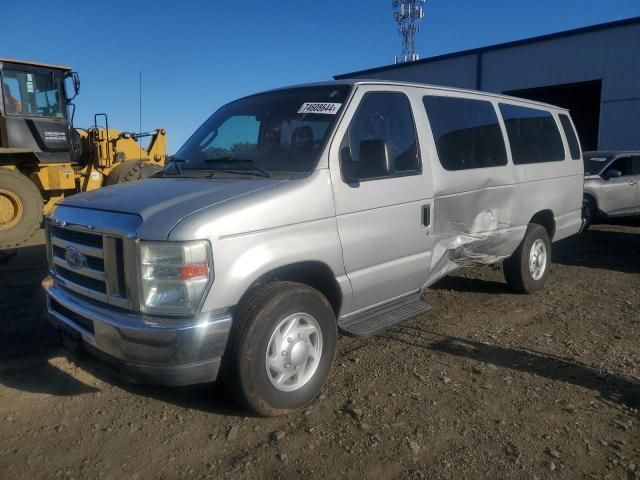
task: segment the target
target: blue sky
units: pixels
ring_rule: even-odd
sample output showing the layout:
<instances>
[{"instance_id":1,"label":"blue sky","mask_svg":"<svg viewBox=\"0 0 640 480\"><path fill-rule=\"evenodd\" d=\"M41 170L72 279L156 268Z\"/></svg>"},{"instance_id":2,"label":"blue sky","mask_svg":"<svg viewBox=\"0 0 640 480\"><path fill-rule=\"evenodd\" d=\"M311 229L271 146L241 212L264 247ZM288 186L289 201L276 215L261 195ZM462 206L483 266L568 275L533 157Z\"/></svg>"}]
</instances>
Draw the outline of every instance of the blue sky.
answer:
<instances>
[{"instance_id":1,"label":"blue sky","mask_svg":"<svg viewBox=\"0 0 640 480\"><path fill-rule=\"evenodd\" d=\"M108 2L72 2L52 3L48 0L7 0L2 5L3 40L0 56L69 65L79 72L82 83L81 93L77 100L76 126L87 127L93 122L93 112L108 112L112 128L138 131L138 74L143 72L143 131L163 126L168 129L169 151L173 153L205 118L221 105L240 96L277 86L330 79L332 75L392 63L395 55L400 53L400 39L393 19L390 0L292 0L272 1L112 0ZM640 15L640 0L428 0L422 30L417 39L418 51L424 57L566 30Z\"/></svg>"}]
</instances>

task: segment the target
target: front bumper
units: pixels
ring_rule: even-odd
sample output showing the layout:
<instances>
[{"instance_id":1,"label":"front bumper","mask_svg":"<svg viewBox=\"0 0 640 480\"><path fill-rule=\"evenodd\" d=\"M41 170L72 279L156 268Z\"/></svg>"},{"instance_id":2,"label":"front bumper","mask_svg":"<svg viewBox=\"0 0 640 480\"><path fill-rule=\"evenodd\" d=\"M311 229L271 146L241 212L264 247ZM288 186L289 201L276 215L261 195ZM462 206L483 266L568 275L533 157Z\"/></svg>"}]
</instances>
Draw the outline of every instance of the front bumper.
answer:
<instances>
[{"instance_id":1,"label":"front bumper","mask_svg":"<svg viewBox=\"0 0 640 480\"><path fill-rule=\"evenodd\" d=\"M175 319L151 316L103 306L95 302L84 300L57 285L53 277L47 277L42 284L47 294L47 307L49 318L57 329L63 333L63 337L76 339L84 349L98 357L130 379L146 383L175 386L214 381L217 376L231 326L232 316L227 312L216 314L207 313L186 319Z\"/></svg>"}]
</instances>

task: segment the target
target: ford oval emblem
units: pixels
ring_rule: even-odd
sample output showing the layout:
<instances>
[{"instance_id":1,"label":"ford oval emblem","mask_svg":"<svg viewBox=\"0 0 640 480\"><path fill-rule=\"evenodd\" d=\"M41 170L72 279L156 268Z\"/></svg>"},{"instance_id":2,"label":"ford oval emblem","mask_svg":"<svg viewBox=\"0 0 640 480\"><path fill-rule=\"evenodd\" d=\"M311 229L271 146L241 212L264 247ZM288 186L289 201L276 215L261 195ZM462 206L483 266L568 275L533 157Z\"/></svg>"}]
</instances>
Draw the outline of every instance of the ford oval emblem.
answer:
<instances>
[{"instance_id":1,"label":"ford oval emblem","mask_svg":"<svg viewBox=\"0 0 640 480\"><path fill-rule=\"evenodd\" d=\"M70 246L65 249L65 259L69 267L76 269L80 269L86 266L87 260L85 256L74 247Z\"/></svg>"}]
</instances>

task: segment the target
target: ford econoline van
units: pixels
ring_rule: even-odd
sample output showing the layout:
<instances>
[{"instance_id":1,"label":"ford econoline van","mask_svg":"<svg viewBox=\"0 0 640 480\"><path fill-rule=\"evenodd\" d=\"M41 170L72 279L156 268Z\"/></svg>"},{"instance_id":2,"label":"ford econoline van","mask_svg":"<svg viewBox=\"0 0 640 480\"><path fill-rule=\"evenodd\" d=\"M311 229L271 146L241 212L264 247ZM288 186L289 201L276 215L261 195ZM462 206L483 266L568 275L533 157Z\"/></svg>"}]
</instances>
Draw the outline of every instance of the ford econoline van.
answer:
<instances>
[{"instance_id":1,"label":"ford econoline van","mask_svg":"<svg viewBox=\"0 0 640 480\"><path fill-rule=\"evenodd\" d=\"M416 84L361 80L331 82L280 89L243 98L222 107L204 122L157 176L141 182L114 186L68 198L58 205L46 227L51 275L45 282L49 315L67 345L86 349L128 377L141 382L176 385L214 381L220 374L232 393L249 408L263 415L286 414L310 403L331 371L339 331L360 336L372 335L392 325L429 311L423 300L426 287L460 267L502 262L507 283L521 293L542 289L549 272L551 244L580 231L584 168L578 139L568 111L549 105L498 95Z\"/></svg>"}]
</instances>

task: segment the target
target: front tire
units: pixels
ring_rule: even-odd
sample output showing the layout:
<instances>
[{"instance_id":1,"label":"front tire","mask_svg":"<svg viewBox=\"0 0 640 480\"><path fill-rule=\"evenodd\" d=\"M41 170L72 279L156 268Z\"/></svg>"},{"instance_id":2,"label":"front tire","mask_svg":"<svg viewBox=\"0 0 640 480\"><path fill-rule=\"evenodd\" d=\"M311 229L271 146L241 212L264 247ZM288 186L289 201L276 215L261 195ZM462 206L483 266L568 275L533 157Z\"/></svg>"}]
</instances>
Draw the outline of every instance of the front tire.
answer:
<instances>
[{"instance_id":1,"label":"front tire","mask_svg":"<svg viewBox=\"0 0 640 480\"><path fill-rule=\"evenodd\" d=\"M539 290L544 286L549 270L551 255L551 243L548 233L545 228L538 224L530 223L528 227L524 238L513 255L503 262L503 271L508 284L514 291L521 293L532 293Z\"/></svg>"},{"instance_id":2,"label":"front tire","mask_svg":"<svg viewBox=\"0 0 640 480\"><path fill-rule=\"evenodd\" d=\"M317 290L302 284L291 282L274 282L252 289L241 301L236 312L227 350L223 359L223 377L225 384L236 399L250 409L263 416L275 416L289 414L309 404L318 393L329 375L334 359L337 340L337 329L335 315L327 299Z\"/></svg>"},{"instance_id":3,"label":"front tire","mask_svg":"<svg viewBox=\"0 0 640 480\"><path fill-rule=\"evenodd\" d=\"M40 192L34 183L26 176L19 172L6 169L0 169L0 249L14 248L26 242L36 231L41 225L43 217L43 201Z\"/></svg>"},{"instance_id":4,"label":"front tire","mask_svg":"<svg viewBox=\"0 0 640 480\"><path fill-rule=\"evenodd\" d=\"M591 225L592 225L596 218L598 210L595 201L590 197L586 197L583 199L582 212L583 225L582 232L587 231Z\"/></svg>"}]
</instances>

